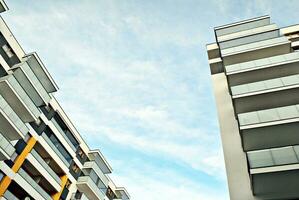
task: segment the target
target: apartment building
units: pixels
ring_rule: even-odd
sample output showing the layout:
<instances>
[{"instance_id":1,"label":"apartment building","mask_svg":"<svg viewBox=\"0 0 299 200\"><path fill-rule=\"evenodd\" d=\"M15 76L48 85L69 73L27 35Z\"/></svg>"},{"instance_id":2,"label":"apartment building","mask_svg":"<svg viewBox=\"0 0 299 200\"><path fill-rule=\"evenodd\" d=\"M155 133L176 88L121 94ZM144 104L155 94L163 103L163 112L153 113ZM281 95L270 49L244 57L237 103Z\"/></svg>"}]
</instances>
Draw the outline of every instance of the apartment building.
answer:
<instances>
[{"instance_id":1,"label":"apartment building","mask_svg":"<svg viewBox=\"0 0 299 200\"><path fill-rule=\"evenodd\" d=\"M216 42L207 45L207 50L217 108L230 195L231 200L292 199L299 199L299 65L299 25L280 28L275 24L271 22L269 15L242 21L214 28Z\"/></svg>"},{"instance_id":2,"label":"apartment building","mask_svg":"<svg viewBox=\"0 0 299 200\"><path fill-rule=\"evenodd\" d=\"M32 199L39 200L107 200L126 200L130 198L125 188L116 186L109 176L112 171L111 167L99 150L91 150L85 142L65 113L53 95L59 89L36 53L26 54L2 18L0 18L0 200ZM8 10L7 6L4 1L0 0L0 13Z\"/></svg>"}]
</instances>

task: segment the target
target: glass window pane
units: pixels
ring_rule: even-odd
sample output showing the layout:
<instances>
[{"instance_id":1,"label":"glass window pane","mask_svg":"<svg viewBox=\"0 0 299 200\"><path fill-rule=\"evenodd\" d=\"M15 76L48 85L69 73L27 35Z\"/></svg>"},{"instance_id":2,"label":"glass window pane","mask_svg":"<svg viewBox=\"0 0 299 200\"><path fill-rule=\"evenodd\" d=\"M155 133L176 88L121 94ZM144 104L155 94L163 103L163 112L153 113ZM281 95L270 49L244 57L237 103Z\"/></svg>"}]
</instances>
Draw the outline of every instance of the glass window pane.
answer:
<instances>
[{"instance_id":1,"label":"glass window pane","mask_svg":"<svg viewBox=\"0 0 299 200\"><path fill-rule=\"evenodd\" d=\"M288 164L297 163L298 161L296 157L295 153L293 149L293 147L283 147L285 148L281 148L273 149L271 150L274 161L275 164L278 165Z\"/></svg>"}]
</instances>

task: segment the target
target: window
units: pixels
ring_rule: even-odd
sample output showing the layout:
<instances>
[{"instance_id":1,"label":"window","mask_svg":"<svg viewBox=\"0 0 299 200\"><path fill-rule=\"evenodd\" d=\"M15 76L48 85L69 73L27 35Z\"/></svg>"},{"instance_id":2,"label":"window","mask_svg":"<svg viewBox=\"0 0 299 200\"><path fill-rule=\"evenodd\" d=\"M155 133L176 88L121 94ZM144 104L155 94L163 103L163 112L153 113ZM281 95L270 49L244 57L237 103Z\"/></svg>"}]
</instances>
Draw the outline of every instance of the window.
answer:
<instances>
[{"instance_id":1,"label":"window","mask_svg":"<svg viewBox=\"0 0 299 200\"><path fill-rule=\"evenodd\" d=\"M14 52L13 51L8 44L6 44L2 46L2 48L5 52L8 57L11 58L14 56Z\"/></svg>"}]
</instances>

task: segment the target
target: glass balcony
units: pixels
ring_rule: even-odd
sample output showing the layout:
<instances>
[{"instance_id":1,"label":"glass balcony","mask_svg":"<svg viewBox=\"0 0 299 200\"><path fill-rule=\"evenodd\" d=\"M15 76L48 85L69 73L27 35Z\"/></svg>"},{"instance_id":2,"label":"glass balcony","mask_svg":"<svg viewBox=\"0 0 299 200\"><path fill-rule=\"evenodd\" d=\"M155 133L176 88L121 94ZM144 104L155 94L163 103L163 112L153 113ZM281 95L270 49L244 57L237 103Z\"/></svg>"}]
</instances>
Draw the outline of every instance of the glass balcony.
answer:
<instances>
[{"instance_id":1,"label":"glass balcony","mask_svg":"<svg viewBox=\"0 0 299 200\"><path fill-rule=\"evenodd\" d=\"M229 65L225 67L226 69L226 73L229 75L234 73L238 73L265 68L276 66L277 66L288 63L299 62L299 52L292 52L294 53L285 54L256 60L242 63L235 64L233 65Z\"/></svg>"},{"instance_id":2,"label":"glass balcony","mask_svg":"<svg viewBox=\"0 0 299 200\"><path fill-rule=\"evenodd\" d=\"M256 28L268 25L270 24L270 17L268 16L264 16L260 17L247 20L241 22L233 23L215 28L215 30L217 37L239 32Z\"/></svg>"},{"instance_id":3,"label":"glass balcony","mask_svg":"<svg viewBox=\"0 0 299 200\"><path fill-rule=\"evenodd\" d=\"M56 92L58 89L58 88L55 82L40 59L37 53L34 52L25 56L25 60L28 64L30 68L35 75L39 80L41 84L45 89L47 92L48 93Z\"/></svg>"},{"instance_id":4,"label":"glass balcony","mask_svg":"<svg viewBox=\"0 0 299 200\"><path fill-rule=\"evenodd\" d=\"M9 139L10 140L15 140L19 139L24 138L28 131L28 129L26 126L18 116L9 105L1 95L0 96L0 132L5 135L5 137Z\"/></svg>"},{"instance_id":5,"label":"glass balcony","mask_svg":"<svg viewBox=\"0 0 299 200\"><path fill-rule=\"evenodd\" d=\"M78 178L77 185L78 189L84 193L89 199L98 200L103 200L105 199L105 195L104 193L96 184L92 179L90 176L82 176Z\"/></svg>"},{"instance_id":6,"label":"glass balcony","mask_svg":"<svg viewBox=\"0 0 299 200\"><path fill-rule=\"evenodd\" d=\"M8 190L6 190L6 191L3 196L4 196L5 199L10 200L19 200L19 198L18 198Z\"/></svg>"},{"instance_id":7,"label":"glass balcony","mask_svg":"<svg viewBox=\"0 0 299 200\"><path fill-rule=\"evenodd\" d=\"M46 104L50 101L51 97L50 96L42 85L39 80L33 72L27 62L23 62L14 66L12 69L14 73L14 75L17 80L21 85L28 95L32 100L35 104L38 107Z\"/></svg>"},{"instance_id":8,"label":"glass balcony","mask_svg":"<svg viewBox=\"0 0 299 200\"><path fill-rule=\"evenodd\" d=\"M288 147L276 148L263 150L253 151L247 152L249 163L249 165L251 169L265 167L280 166L282 165L295 164L299 163L299 158L298 160L299 154L299 146L290 146Z\"/></svg>"},{"instance_id":9,"label":"glass balcony","mask_svg":"<svg viewBox=\"0 0 299 200\"><path fill-rule=\"evenodd\" d=\"M271 39L260 41L242 45L224 49L221 52L223 59L224 64L225 66L229 65L233 65L233 64L246 62L278 55L290 53L291 51L291 43L286 37L282 36L283 37L279 37Z\"/></svg>"},{"instance_id":10,"label":"glass balcony","mask_svg":"<svg viewBox=\"0 0 299 200\"><path fill-rule=\"evenodd\" d=\"M0 133L0 160L5 160L10 159L15 151L15 149L11 143Z\"/></svg>"},{"instance_id":11,"label":"glass balcony","mask_svg":"<svg viewBox=\"0 0 299 200\"><path fill-rule=\"evenodd\" d=\"M299 199L298 183L299 185L299 158L298 160L299 152L299 145L295 146L291 146L279 148L275 148L263 150L248 152L247 154L249 163L251 180L253 192L256 196L265 199Z\"/></svg>"},{"instance_id":12,"label":"glass balcony","mask_svg":"<svg viewBox=\"0 0 299 200\"><path fill-rule=\"evenodd\" d=\"M62 154L59 150L50 139L43 131L42 136L46 141L49 145L60 158L67 167L71 166L70 165L70 164Z\"/></svg>"},{"instance_id":13,"label":"glass balcony","mask_svg":"<svg viewBox=\"0 0 299 200\"><path fill-rule=\"evenodd\" d=\"M265 48L278 45L290 43L290 41L285 37L276 37L278 38L274 38L266 40L255 42L247 44L234 47L221 50L223 57L231 55L238 54L248 51L253 51L257 49Z\"/></svg>"},{"instance_id":14,"label":"glass balcony","mask_svg":"<svg viewBox=\"0 0 299 200\"><path fill-rule=\"evenodd\" d=\"M102 172L100 168L95 161L88 161L86 162L85 162L83 167L83 171L87 169L93 169L93 170L97 175L99 177L103 184L101 187L106 188L108 187L108 184L109 180L106 175Z\"/></svg>"},{"instance_id":15,"label":"glass balcony","mask_svg":"<svg viewBox=\"0 0 299 200\"><path fill-rule=\"evenodd\" d=\"M33 156L46 170L57 183L61 184L61 180L58 176L45 161L33 148L31 152L30 152Z\"/></svg>"},{"instance_id":16,"label":"glass balcony","mask_svg":"<svg viewBox=\"0 0 299 200\"><path fill-rule=\"evenodd\" d=\"M237 38L230 40L224 41L219 43L219 45L222 51L223 50L229 48L235 47L252 43L261 41L270 39L279 37L279 31L278 29L270 31L251 35L250 35L243 37Z\"/></svg>"},{"instance_id":17,"label":"glass balcony","mask_svg":"<svg viewBox=\"0 0 299 200\"><path fill-rule=\"evenodd\" d=\"M242 130L242 126L258 124L270 122L276 122L284 120L288 120L296 118L299 118L299 105L292 105L290 106L280 107L276 108L263 110L251 112L246 113L238 114L238 119Z\"/></svg>"},{"instance_id":18,"label":"glass balcony","mask_svg":"<svg viewBox=\"0 0 299 200\"><path fill-rule=\"evenodd\" d=\"M231 87L232 94L235 96L240 95L246 94L255 93L268 90L272 90L277 88L281 88L285 87L298 85L299 87L299 75L294 75L290 76L279 78L262 81L245 84L235 86Z\"/></svg>"},{"instance_id":19,"label":"glass balcony","mask_svg":"<svg viewBox=\"0 0 299 200\"><path fill-rule=\"evenodd\" d=\"M53 117L51 120L54 125L64 138L68 143L75 153L77 149L77 148L70 140L67 136L65 132L64 132L60 126Z\"/></svg>"},{"instance_id":20,"label":"glass balcony","mask_svg":"<svg viewBox=\"0 0 299 200\"><path fill-rule=\"evenodd\" d=\"M96 164L101 170L104 174L107 174L112 172L112 168L111 167L105 158L99 150L93 150L89 152L88 156L90 161L94 161Z\"/></svg>"},{"instance_id":21,"label":"glass balcony","mask_svg":"<svg viewBox=\"0 0 299 200\"><path fill-rule=\"evenodd\" d=\"M271 24L269 25L263 26L255 28L254 28L247 30L241 31L234 33L228 34L221 36L217 37L218 42L221 42L230 40L234 39L248 36L253 35L260 33L272 31L278 29L277 25L275 24Z\"/></svg>"},{"instance_id":22,"label":"glass balcony","mask_svg":"<svg viewBox=\"0 0 299 200\"><path fill-rule=\"evenodd\" d=\"M34 121L39 117L40 113L40 112L33 102L24 90L20 84L13 75L7 75L7 76L0 78L0 93L4 99L8 102L10 106L21 119L25 122L30 122Z\"/></svg>"},{"instance_id":23,"label":"glass balcony","mask_svg":"<svg viewBox=\"0 0 299 200\"><path fill-rule=\"evenodd\" d=\"M50 195L37 184L37 182L32 179L30 175L25 172L21 167L18 172L18 174L21 174L19 175L25 179L23 180L26 180L40 195L44 197L43 198L47 200L51 200L52 199Z\"/></svg>"}]
</instances>

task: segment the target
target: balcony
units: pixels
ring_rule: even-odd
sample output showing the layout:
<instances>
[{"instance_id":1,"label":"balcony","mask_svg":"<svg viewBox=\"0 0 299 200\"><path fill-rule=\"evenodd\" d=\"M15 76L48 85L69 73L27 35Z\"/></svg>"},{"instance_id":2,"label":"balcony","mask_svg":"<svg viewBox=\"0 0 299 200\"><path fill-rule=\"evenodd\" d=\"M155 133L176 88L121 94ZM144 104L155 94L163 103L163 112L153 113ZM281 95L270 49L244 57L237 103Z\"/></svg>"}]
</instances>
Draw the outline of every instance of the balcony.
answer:
<instances>
[{"instance_id":1,"label":"balcony","mask_svg":"<svg viewBox=\"0 0 299 200\"><path fill-rule=\"evenodd\" d=\"M27 171L26 173L21 167L18 172L19 175L25 179L28 184L32 186L43 198L47 200L51 200L52 199L50 195L42 189L36 181L28 174L27 175Z\"/></svg>"},{"instance_id":2,"label":"balcony","mask_svg":"<svg viewBox=\"0 0 299 200\"><path fill-rule=\"evenodd\" d=\"M115 191L116 195L118 198L118 199L125 200L129 200L130 198L130 196L126 189L123 187L117 187Z\"/></svg>"},{"instance_id":3,"label":"balcony","mask_svg":"<svg viewBox=\"0 0 299 200\"><path fill-rule=\"evenodd\" d=\"M256 60L232 65L225 66L226 74L227 74L230 86L232 86L249 83L269 79L277 78L285 76L299 74L299 69L298 65L299 61L299 52L295 52L287 54L281 55Z\"/></svg>"},{"instance_id":4,"label":"balcony","mask_svg":"<svg viewBox=\"0 0 299 200\"><path fill-rule=\"evenodd\" d=\"M107 174L112 172L112 168L111 167L107 161L99 150L93 150L89 152L88 156L90 161L94 161L96 164L101 170L104 174Z\"/></svg>"},{"instance_id":5,"label":"balcony","mask_svg":"<svg viewBox=\"0 0 299 200\"><path fill-rule=\"evenodd\" d=\"M279 30L276 26L276 29L266 31L266 32L255 33L251 35L247 35L242 37L235 38L221 42L218 40L221 51L222 50L242 45L251 44L249 43L257 42L265 40L279 37Z\"/></svg>"},{"instance_id":6,"label":"balcony","mask_svg":"<svg viewBox=\"0 0 299 200\"><path fill-rule=\"evenodd\" d=\"M292 106L288 106L269 109L251 112L246 113L238 114L238 118L240 126L241 131L242 130L250 128L255 128L274 125L288 123L295 122L299 121L299 105L290 105Z\"/></svg>"},{"instance_id":7,"label":"balcony","mask_svg":"<svg viewBox=\"0 0 299 200\"><path fill-rule=\"evenodd\" d=\"M260 27L265 26L270 24L270 17L268 16L261 16L263 17L259 17L246 20L239 22L229 24L221 26L215 28L215 32L217 36L218 37L230 34L248 30Z\"/></svg>"},{"instance_id":8,"label":"balcony","mask_svg":"<svg viewBox=\"0 0 299 200\"><path fill-rule=\"evenodd\" d=\"M61 179L59 177L51 168L41 156L33 149L32 150L30 153L38 162L49 175L55 180L58 185L62 184L61 183ZM60 189L59 185L58 188Z\"/></svg>"},{"instance_id":9,"label":"balcony","mask_svg":"<svg viewBox=\"0 0 299 200\"><path fill-rule=\"evenodd\" d=\"M10 159L15 151L15 149L11 143L0 133L0 159L1 161L4 160Z\"/></svg>"},{"instance_id":10,"label":"balcony","mask_svg":"<svg viewBox=\"0 0 299 200\"><path fill-rule=\"evenodd\" d=\"M7 76L0 78L0 93L4 99L8 102L10 106L19 117L25 122L31 122L36 120L40 114L40 112L28 95L26 93L20 84L13 75L7 75Z\"/></svg>"},{"instance_id":11,"label":"balcony","mask_svg":"<svg viewBox=\"0 0 299 200\"><path fill-rule=\"evenodd\" d=\"M103 200L105 199L105 195L104 193L96 184L92 179L90 176L82 176L80 177L79 177L77 182L77 186L79 190L80 191L84 193L88 198L88 199L99 200Z\"/></svg>"},{"instance_id":12,"label":"balcony","mask_svg":"<svg viewBox=\"0 0 299 200\"><path fill-rule=\"evenodd\" d=\"M93 169L93 170L100 179L103 184L101 187L103 188L107 188L108 186L109 179L107 177L101 170L100 168L95 161L89 161L85 162L82 170Z\"/></svg>"},{"instance_id":13,"label":"balcony","mask_svg":"<svg viewBox=\"0 0 299 200\"><path fill-rule=\"evenodd\" d=\"M276 24L271 24L267 25L259 27L241 31L217 37L217 41L220 42L222 42L244 37L254 35L261 33L267 32L275 30L279 29L278 28Z\"/></svg>"},{"instance_id":14,"label":"balcony","mask_svg":"<svg viewBox=\"0 0 299 200\"><path fill-rule=\"evenodd\" d=\"M5 135L4 136L10 140L15 140L19 139L24 138L28 131L28 129L26 126L18 116L12 109L2 96L0 94L0 122L1 126L0 127L0 132Z\"/></svg>"},{"instance_id":15,"label":"balcony","mask_svg":"<svg viewBox=\"0 0 299 200\"><path fill-rule=\"evenodd\" d=\"M253 193L258 197L265 199L298 199L299 195L298 184L299 186L299 162L298 158L299 154L299 146L287 146L289 147L276 148L257 151L247 152L249 163Z\"/></svg>"},{"instance_id":16,"label":"balcony","mask_svg":"<svg viewBox=\"0 0 299 200\"><path fill-rule=\"evenodd\" d=\"M231 87L231 91L233 96L236 114L241 113L257 110L269 109L270 108L291 105L295 104L299 102L299 75L294 75L273 79L245 84L235 86Z\"/></svg>"},{"instance_id":17,"label":"balcony","mask_svg":"<svg viewBox=\"0 0 299 200\"><path fill-rule=\"evenodd\" d=\"M65 130L64 132L61 127L55 119L56 118L52 118L51 120L54 125L63 137L67 142L74 152L78 151L77 150L77 146L78 147L76 143L76 145L72 142L71 141L66 134L67 134L67 131L69 132L69 130ZM71 134L70 132L69 134Z\"/></svg>"},{"instance_id":18,"label":"balcony","mask_svg":"<svg viewBox=\"0 0 299 200\"><path fill-rule=\"evenodd\" d=\"M52 93L57 91L58 89L58 87L53 79L42 62L37 53L34 52L34 53L29 54L24 57L25 59L32 71L39 80L41 84L45 89L47 92L48 93Z\"/></svg>"},{"instance_id":19,"label":"balcony","mask_svg":"<svg viewBox=\"0 0 299 200\"><path fill-rule=\"evenodd\" d=\"M240 133L242 137L243 147L245 151L262 149L267 148L277 147L289 145L294 145L298 144L299 138L298 130L299 126L299 105L293 105L289 106L282 107L239 114L238 116L240 127Z\"/></svg>"},{"instance_id":20,"label":"balcony","mask_svg":"<svg viewBox=\"0 0 299 200\"><path fill-rule=\"evenodd\" d=\"M67 160L60 151L54 144L47 135L46 135L43 131L42 136L48 144L58 156L67 167L71 166L70 165L70 161Z\"/></svg>"},{"instance_id":21,"label":"balcony","mask_svg":"<svg viewBox=\"0 0 299 200\"><path fill-rule=\"evenodd\" d=\"M254 60L284 54L290 53L291 51L291 43L287 38L283 36L284 37L279 37L271 39L255 42L247 44L229 48L221 50L222 55L225 66Z\"/></svg>"},{"instance_id":22,"label":"balcony","mask_svg":"<svg viewBox=\"0 0 299 200\"><path fill-rule=\"evenodd\" d=\"M50 96L45 89L38 78L31 69L29 65L28 60L27 62L23 62L14 66L14 67L10 69L13 71L14 76L21 85L28 95L32 100L37 107L45 105L49 102L51 98Z\"/></svg>"},{"instance_id":23,"label":"balcony","mask_svg":"<svg viewBox=\"0 0 299 200\"><path fill-rule=\"evenodd\" d=\"M15 194L11 193L8 189L4 194L3 197L8 200L18 200L20 199L15 196L13 195ZM0 198L2 200L1 197Z\"/></svg>"}]
</instances>

